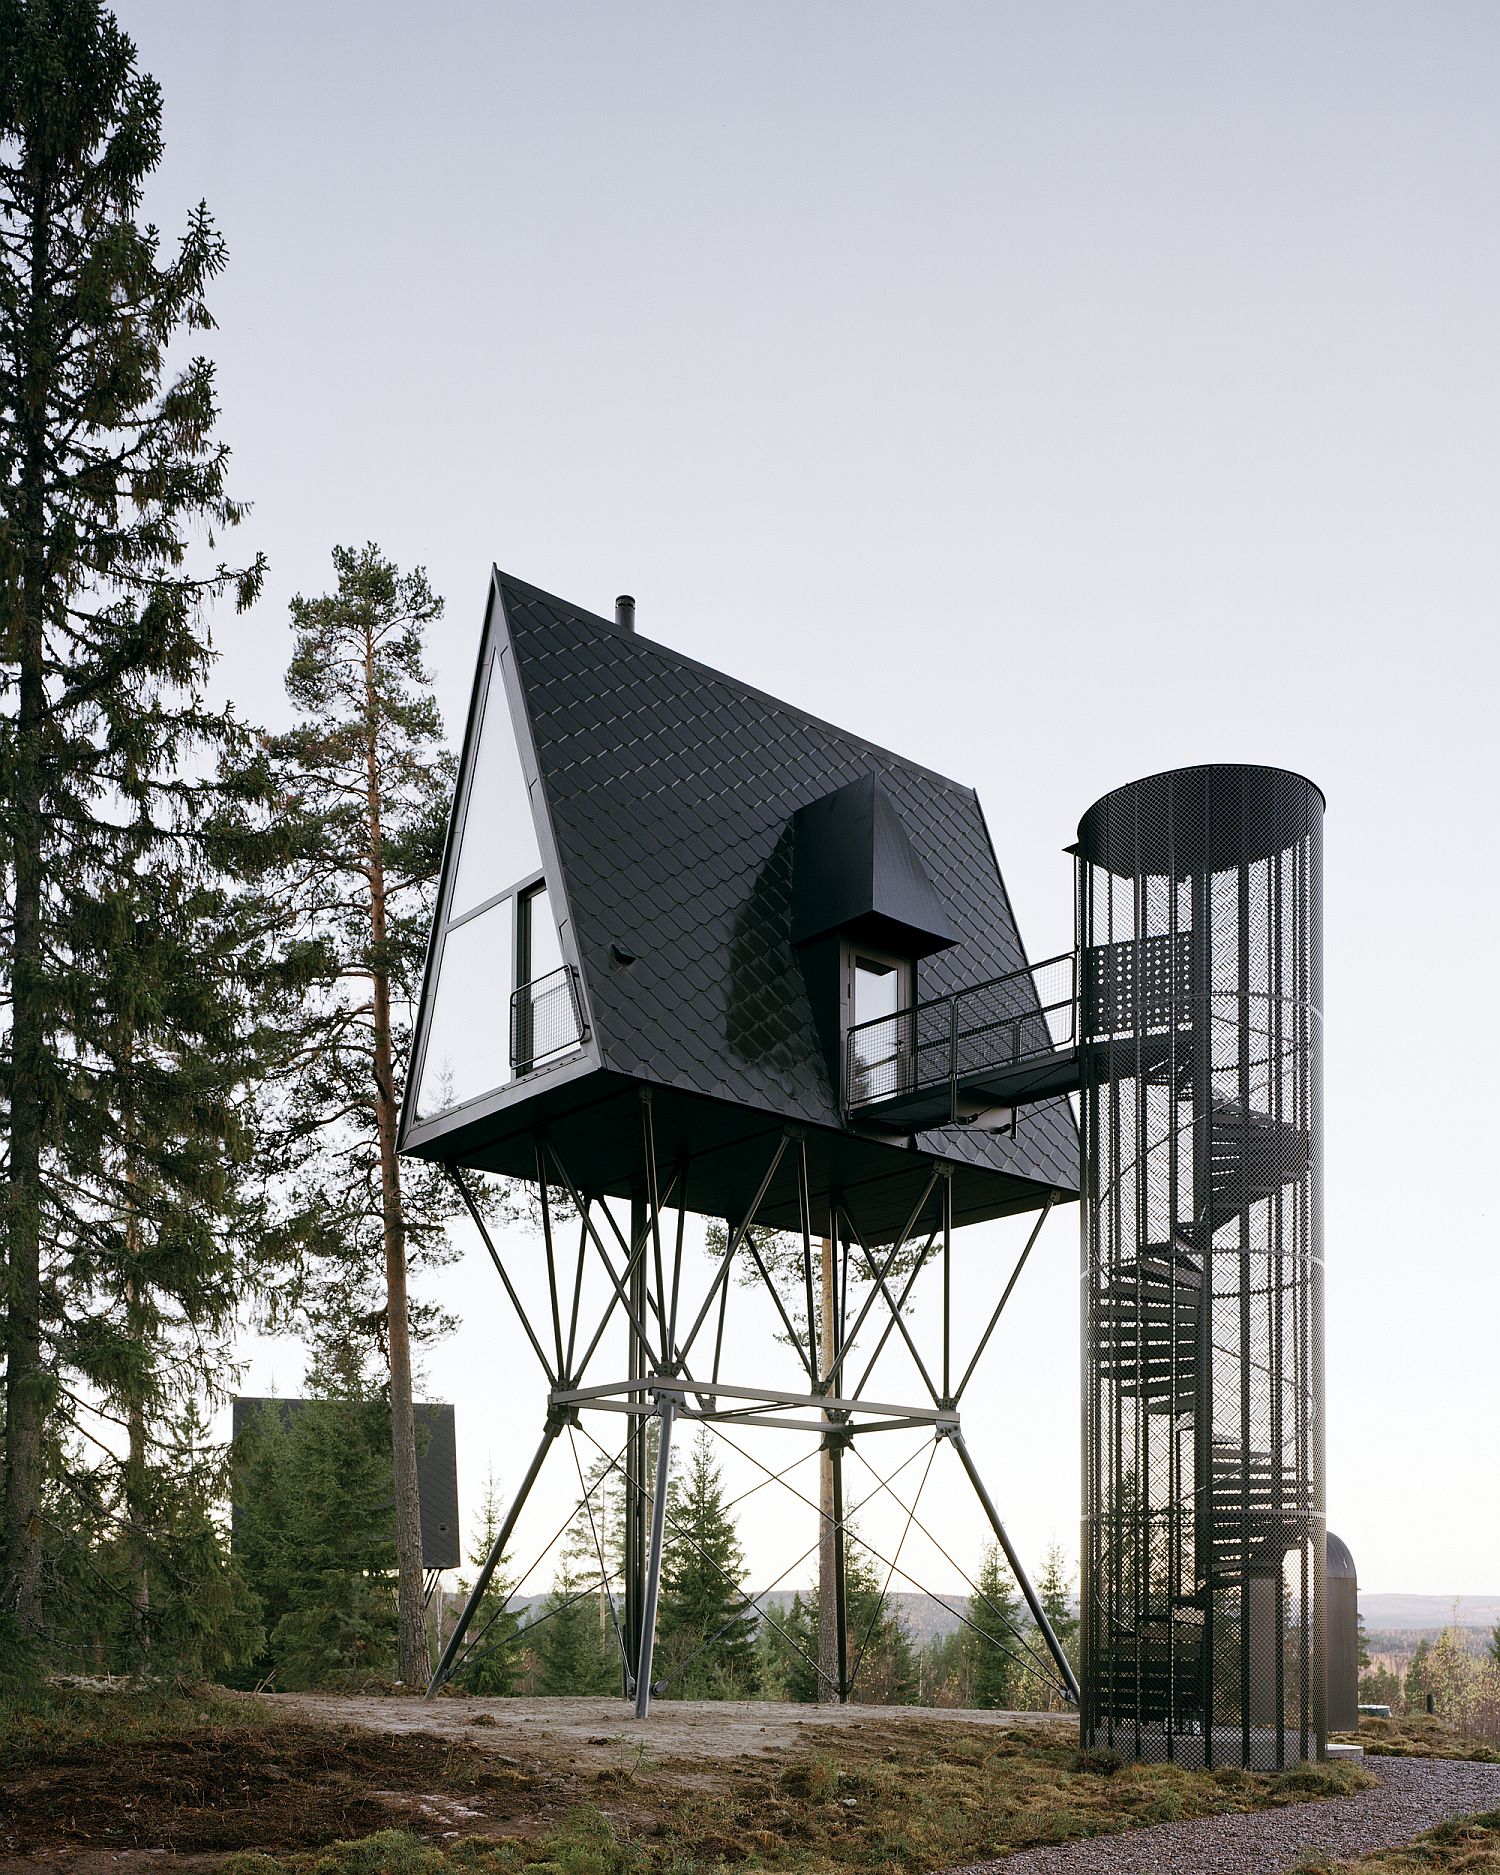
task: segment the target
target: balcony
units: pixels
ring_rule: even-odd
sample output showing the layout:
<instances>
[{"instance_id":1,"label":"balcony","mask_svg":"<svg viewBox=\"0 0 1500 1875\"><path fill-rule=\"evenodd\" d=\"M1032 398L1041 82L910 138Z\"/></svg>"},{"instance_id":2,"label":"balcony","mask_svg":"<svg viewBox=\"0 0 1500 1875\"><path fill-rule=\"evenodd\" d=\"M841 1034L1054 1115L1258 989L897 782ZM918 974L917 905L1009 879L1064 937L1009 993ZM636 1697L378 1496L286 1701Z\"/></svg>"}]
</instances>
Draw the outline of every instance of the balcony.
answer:
<instances>
[{"instance_id":1,"label":"balcony","mask_svg":"<svg viewBox=\"0 0 1500 1875\"><path fill-rule=\"evenodd\" d=\"M510 1000L510 1066L516 1075L528 1073L579 1047L586 1033L576 975L570 966L564 965L514 990Z\"/></svg>"},{"instance_id":2,"label":"balcony","mask_svg":"<svg viewBox=\"0 0 1500 1875\"><path fill-rule=\"evenodd\" d=\"M1071 952L945 997L933 999L848 1030L844 1065L845 1109L861 1122L905 1133L990 1119L1017 1103L1072 1091L1079 1087L1076 956Z\"/></svg>"}]
</instances>

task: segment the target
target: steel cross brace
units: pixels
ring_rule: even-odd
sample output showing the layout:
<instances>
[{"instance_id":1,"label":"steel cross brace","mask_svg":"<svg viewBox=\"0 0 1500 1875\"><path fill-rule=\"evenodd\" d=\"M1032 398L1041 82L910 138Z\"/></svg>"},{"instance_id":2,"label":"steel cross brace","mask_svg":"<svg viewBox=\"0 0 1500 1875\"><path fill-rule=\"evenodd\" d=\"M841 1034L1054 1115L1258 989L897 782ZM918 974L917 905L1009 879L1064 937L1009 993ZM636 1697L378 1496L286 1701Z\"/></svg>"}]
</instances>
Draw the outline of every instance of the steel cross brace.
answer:
<instances>
[{"instance_id":1,"label":"steel cross brace","mask_svg":"<svg viewBox=\"0 0 1500 1875\"><path fill-rule=\"evenodd\" d=\"M468 1630L554 1440L584 1410L630 1414L638 1425L655 1415L661 1426L650 1533L638 1562L633 1690L639 1717L649 1706L672 1428L676 1419L768 1426L812 1433L829 1448L835 1472L834 1524L843 1548L842 1456L850 1441L872 1431L928 1429L954 1445L1052 1656L1075 1699L1078 1687L963 1440L957 1408L1052 1205L1046 1206L956 1388L950 1370L951 1185L942 1166L933 1165L910 1215L884 1252L869 1249L842 1202L833 1203L838 1298L828 1371L823 1373L814 1333L811 1194L805 1139L796 1127L780 1134L750 1206L734 1223L699 1310L680 1345L676 1337L681 1294L686 1161L659 1180L649 1098L642 1101L645 1182L635 1203L628 1239L605 1204L605 1221L626 1261L616 1267L590 1207L550 1140L539 1134L535 1145L553 1352L544 1350L467 1184L455 1170L453 1177L549 1384L546 1429L427 1690L430 1697L451 1673ZM717 1301L722 1319L733 1262L747 1248L812 1384L806 1391L734 1384L720 1379L718 1347L709 1381L688 1371L688 1356ZM808 1341L805 1349L754 1237L757 1214L789 1152L796 1174ZM942 1388L936 1386L904 1318L906 1304L942 1233ZM863 1392L893 1333L900 1334L933 1403L919 1407L868 1399ZM627 1379L588 1384L583 1379L611 1321L622 1311L645 1361ZM578 1214L579 1241L569 1297L560 1285L549 1183L564 1190ZM576 1362L583 1279L590 1241L608 1276L612 1294ZM857 1386L847 1394L839 1384L862 1329L878 1301L888 1318ZM872 1279L851 1327L847 1284L854 1247ZM675 1200L678 1214L669 1279L661 1215ZM902 1250L916 1238L913 1265L894 1294L890 1279ZM839 1687L846 1697L850 1673L843 1616L839 1620ZM645 1491L644 1448L632 1468L643 1520ZM941 1182L939 1217L918 1226Z\"/></svg>"}]
</instances>

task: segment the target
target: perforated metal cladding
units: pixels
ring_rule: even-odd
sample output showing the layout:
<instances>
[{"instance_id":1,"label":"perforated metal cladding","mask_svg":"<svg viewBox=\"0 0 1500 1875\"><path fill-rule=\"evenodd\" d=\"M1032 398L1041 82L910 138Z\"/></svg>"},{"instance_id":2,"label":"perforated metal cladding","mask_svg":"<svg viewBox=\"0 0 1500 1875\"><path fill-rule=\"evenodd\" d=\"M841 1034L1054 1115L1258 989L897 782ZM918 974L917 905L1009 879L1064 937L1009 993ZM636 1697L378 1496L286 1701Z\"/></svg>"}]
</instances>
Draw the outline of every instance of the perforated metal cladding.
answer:
<instances>
[{"instance_id":1,"label":"perforated metal cladding","mask_svg":"<svg viewBox=\"0 0 1500 1875\"><path fill-rule=\"evenodd\" d=\"M1213 768L1151 778L1105 798L1085 817L1079 862L1080 929L1097 994L1084 1002L1084 1388L1083 1727L1086 1740L1129 1753L1190 1763L1277 1765L1324 1752L1324 1702L1320 1024L1321 794L1302 778L1272 770Z\"/></svg>"},{"instance_id":2,"label":"perforated metal cladding","mask_svg":"<svg viewBox=\"0 0 1500 1875\"><path fill-rule=\"evenodd\" d=\"M974 793L720 675L515 582L501 580L501 590L605 1068L830 1127L844 1123L790 935L793 812L875 769L915 849L964 936L963 942L917 965L918 994L928 999L1018 968L1026 961ZM1077 1186L1077 1135L1067 1101L1052 1100L1026 1110L1015 1140L949 1131L922 1136L923 1151L1002 1170L1069 1192Z\"/></svg>"}]
</instances>

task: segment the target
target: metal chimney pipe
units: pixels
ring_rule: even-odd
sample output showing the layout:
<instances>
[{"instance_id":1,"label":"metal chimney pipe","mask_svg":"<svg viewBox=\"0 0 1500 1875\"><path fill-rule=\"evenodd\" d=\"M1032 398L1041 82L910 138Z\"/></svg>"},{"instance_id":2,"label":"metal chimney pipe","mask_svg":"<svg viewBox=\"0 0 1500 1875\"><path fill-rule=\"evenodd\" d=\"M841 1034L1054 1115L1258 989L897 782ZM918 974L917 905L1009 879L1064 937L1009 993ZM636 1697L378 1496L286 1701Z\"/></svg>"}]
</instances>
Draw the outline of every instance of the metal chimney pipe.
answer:
<instances>
[{"instance_id":1,"label":"metal chimney pipe","mask_svg":"<svg viewBox=\"0 0 1500 1875\"><path fill-rule=\"evenodd\" d=\"M627 594L618 596L616 600L616 625L621 631L633 633L635 628L635 598Z\"/></svg>"}]
</instances>

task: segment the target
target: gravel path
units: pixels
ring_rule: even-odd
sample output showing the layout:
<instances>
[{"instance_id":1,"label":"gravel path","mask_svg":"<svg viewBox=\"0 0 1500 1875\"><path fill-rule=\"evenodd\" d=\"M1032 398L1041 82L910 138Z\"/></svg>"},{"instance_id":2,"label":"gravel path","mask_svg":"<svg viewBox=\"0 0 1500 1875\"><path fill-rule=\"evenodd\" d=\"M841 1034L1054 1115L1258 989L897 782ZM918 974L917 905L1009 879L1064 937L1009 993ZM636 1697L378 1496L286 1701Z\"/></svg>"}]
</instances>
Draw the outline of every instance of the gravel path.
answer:
<instances>
[{"instance_id":1,"label":"gravel path","mask_svg":"<svg viewBox=\"0 0 1500 1875\"><path fill-rule=\"evenodd\" d=\"M1095 1837L1061 1846L1026 1850L999 1861L968 1865L946 1875L1281 1875L1312 1849L1347 1859L1376 1848L1398 1846L1453 1817L1500 1807L1500 1766L1459 1761L1377 1758L1364 1763L1382 1781L1379 1787L1347 1797L1293 1805L1257 1814L1214 1817Z\"/></svg>"}]
</instances>

